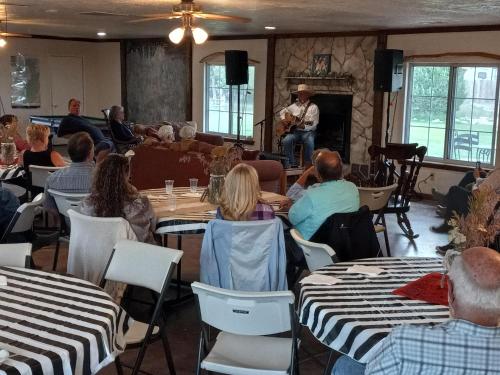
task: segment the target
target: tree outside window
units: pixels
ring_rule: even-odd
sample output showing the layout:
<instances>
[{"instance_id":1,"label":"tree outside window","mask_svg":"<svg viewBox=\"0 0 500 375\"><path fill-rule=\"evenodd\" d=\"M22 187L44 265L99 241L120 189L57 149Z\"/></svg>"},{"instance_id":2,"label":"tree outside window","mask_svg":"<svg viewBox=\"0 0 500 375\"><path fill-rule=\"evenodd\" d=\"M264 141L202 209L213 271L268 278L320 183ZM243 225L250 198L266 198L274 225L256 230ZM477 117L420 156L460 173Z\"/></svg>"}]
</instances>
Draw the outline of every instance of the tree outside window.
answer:
<instances>
[{"instance_id":1,"label":"tree outside window","mask_svg":"<svg viewBox=\"0 0 500 375\"><path fill-rule=\"evenodd\" d=\"M480 161L486 164L493 164L495 153L495 143L497 127L497 117L496 113L498 93L497 66L424 65L411 64L410 69L409 96L408 94L405 138L406 142L427 146L429 157L446 161L472 163L476 161Z\"/></svg>"},{"instance_id":2,"label":"tree outside window","mask_svg":"<svg viewBox=\"0 0 500 375\"><path fill-rule=\"evenodd\" d=\"M225 66L218 64L206 64L205 69L204 121L205 132L215 133L230 137L235 137L237 133L237 86L233 86L232 97L232 110L229 114L230 87L226 85L225 74ZM240 85L240 106L241 126L240 133L242 138L253 138L253 132L255 66L249 66L249 76L248 85ZM229 122L230 116L232 116L232 124Z\"/></svg>"}]
</instances>

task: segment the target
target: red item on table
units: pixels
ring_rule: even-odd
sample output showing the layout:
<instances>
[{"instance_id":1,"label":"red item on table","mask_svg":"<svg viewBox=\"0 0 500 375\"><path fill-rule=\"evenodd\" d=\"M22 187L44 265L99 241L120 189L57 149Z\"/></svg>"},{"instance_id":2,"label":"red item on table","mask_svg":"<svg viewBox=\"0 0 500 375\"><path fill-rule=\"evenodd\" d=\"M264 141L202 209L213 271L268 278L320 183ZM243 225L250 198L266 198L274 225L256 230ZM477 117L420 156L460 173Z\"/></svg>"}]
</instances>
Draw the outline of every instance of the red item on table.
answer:
<instances>
[{"instance_id":1,"label":"red item on table","mask_svg":"<svg viewBox=\"0 0 500 375\"><path fill-rule=\"evenodd\" d=\"M392 294L403 296L411 299L424 301L432 304L436 304L448 306L448 276L446 275L443 283L443 287L441 287L442 274L435 272L426 275L418 279L411 282L404 286L392 291Z\"/></svg>"}]
</instances>

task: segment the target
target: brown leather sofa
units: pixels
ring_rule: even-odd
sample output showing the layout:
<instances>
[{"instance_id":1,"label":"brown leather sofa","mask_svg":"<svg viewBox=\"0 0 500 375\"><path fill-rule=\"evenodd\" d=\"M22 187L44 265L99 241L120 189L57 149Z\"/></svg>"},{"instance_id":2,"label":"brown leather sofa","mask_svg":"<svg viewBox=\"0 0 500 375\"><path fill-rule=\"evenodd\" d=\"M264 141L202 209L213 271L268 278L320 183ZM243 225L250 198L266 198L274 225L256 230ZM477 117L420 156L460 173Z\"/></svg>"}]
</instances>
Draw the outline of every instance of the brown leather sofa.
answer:
<instances>
[{"instance_id":1,"label":"brown leather sofa","mask_svg":"<svg viewBox=\"0 0 500 375\"><path fill-rule=\"evenodd\" d=\"M135 155L131 161L131 181L134 186L140 190L144 189L161 188L165 186L165 180L171 179L175 181L173 186L189 186L189 178L198 178L198 186L207 186L209 181L209 167L211 160L211 155L207 153L196 152L190 151L186 152L169 150L161 146L152 146L142 145L134 149ZM259 175L262 190L283 193L282 180L283 182L283 168L280 162L269 160L244 160L243 162L247 163L255 167ZM243 159L253 158L257 158L258 152L244 152Z\"/></svg>"}]
</instances>

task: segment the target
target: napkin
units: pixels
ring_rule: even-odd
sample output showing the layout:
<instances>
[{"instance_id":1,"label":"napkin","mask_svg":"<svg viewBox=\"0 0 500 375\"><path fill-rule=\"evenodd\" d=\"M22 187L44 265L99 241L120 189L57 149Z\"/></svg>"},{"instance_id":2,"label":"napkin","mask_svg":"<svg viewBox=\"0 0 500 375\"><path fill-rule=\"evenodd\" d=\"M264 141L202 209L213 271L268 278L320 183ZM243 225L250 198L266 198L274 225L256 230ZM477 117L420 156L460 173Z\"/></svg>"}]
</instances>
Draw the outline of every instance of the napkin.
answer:
<instances>
[{"instance_id":1,"label":"napkin","mask_svg":"<svg viewBox=\"0 0 500 375\"><path fill-rule=\"evenodd\" d=\"M0 350L0 364L7 359L8 359L9 355L9 352L7 350L1 349Z\"/></svg>"},{"instance_id":2,"label":"napkin","mask_svg":"<svg viewBox=\"0 0 500 375\"><path fill-rule=\"evenodd\" d=\"M3 276L0 276L0 286L7 286L7 277Z\"/></svg>"},{"instance_id":3,"label":"napkin","mask_svg":"<svg viewBox=\"0 0 500 375\"><path fill-rule=\"evenodd\" d=\"M346 272L351 273L357 273L364 274L370 276L376 276L385 271L381 268L374 266L355 265L350 267L346 270Z\"/></svg>"},{"instance_id":4,"label":"napkin","mask_svg":"<svg viewBox=\"0 0 500 375\"><path fill-rule=\"evenodd\" d=\"M316 274L314 273L304 278L300 281L301 284L305 284L324 285L333 285L341 281L342 280L331 276L320 274Z\"/></svg>"},{"instance_id":5,"label":"napkin","mask_svg":"<svg viewBox=\"0 0 500 375\"><path fill-rule=\"evenodd\" d=\"M393 291L392 294L403 296L410 299L424 301L433 304L448 306L448 289L447 276L446 276L443 284L443 288L441 288L442 274L435 272L426 275L403 286Z\"/></svg>"},{"instance_id":6,"label":"napkin","mask_svg":"<svg viewBox=\"0 0 500 375\"><path fill-rule=\"evenodd\" d=\"M199 198L203 194L199 193L187 192L189 193L185 193L180 196L186 197Z\"/></svg>"}]
</instances>

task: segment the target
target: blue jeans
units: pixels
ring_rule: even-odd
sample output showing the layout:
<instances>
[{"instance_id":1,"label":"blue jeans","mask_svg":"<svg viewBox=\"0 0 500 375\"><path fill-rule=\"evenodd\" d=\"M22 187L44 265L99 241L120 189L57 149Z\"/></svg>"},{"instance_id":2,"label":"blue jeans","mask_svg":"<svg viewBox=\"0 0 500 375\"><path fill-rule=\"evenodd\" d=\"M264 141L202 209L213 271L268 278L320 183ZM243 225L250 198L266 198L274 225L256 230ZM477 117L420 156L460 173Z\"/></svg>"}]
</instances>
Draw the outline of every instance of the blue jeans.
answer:
<instances>
[{"instance_id":1,"label":"blue jeans","mask_svg":"<svg viewBox=\"0 0 500 375\"><path fill-rule=\"evenodd\" d=\"M332 371L332 375L362 375L365 373L365 369L366 365L358 362L345 355L343 355L337 359L333 367Z\"/></svg>"},{"instance_id":2,"label":"blue jeans","mask_svg":"<svg viewBox=\"0 0 500 375\"><path fill-rule=\"evenodd\" d=\"M311 160L314 149L315 141L315 131L309 131L297 130L293 133L290 133L285 136L282 141L285 156L289 159L285 163L285 167L288 167L297 165L295 161L294 152L296 143L302 143L304 146L304 159L305 163L311 163Z\"/></svg>"}]
</instances>

